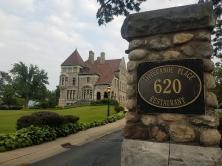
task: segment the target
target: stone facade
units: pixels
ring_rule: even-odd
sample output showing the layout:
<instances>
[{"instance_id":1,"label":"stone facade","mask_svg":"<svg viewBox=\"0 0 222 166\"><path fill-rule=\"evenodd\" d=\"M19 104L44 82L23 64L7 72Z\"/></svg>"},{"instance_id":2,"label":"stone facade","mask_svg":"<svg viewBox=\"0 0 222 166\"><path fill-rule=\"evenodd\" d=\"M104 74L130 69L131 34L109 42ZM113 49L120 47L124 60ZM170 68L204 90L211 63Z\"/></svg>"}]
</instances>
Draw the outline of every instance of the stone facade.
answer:
<instances>
[{"instance_id":1,"label":"stone facade","mask_svg":"<svg viewBox=\"0 0 222 166\"><path fill-rule=\"evenodd\" d=\"M84 62L76 49L64 62L61 66L61 71L59 87L60 85L60 93L59 106L73 105L77 102L89 102L95 100L100 100L109 97L118 101L123 105L125 105L126 97L126 68L124 58L120 59L108 60L105 59L105 53L102 51L101 56L94 60L94 53L91 51L89 51L89 56L88 60ZM107 87L111 87L110 93L107 93Z\"/></svg>"},{"instance_id":2,"label":"stone facade","mask_svg":"<svg viewBox=\"0 0 222 166\"><path fill-rule=\"evenodd\" d=\"M174 8L129 15L124 22L122 29L122 37L129 41L129 48L125 51L128 53L129 61L127 65L128 74L127 81L128 86L127 91L127 103L126 105L129 111L126 115L126 125L124 129L124 138L149 140L163 142L171 140L172 142L181 143L194 143L206 146L215 146L219 144L221 136L217 129L219 123L218 114L214 111L218 106L217 96L212 92L216 85L215 80L212 74L214 67L214 65L211 59L213 52L213 48L211 44L211 33L215 20L213 16L212 5L208 3L201 5L193 5ZM204 85L205 107L205 115L196 115L168 114L164 113L160 114L149 114L141 113L137 104L137 65L143 62L160 61L183 59L191 59L194 58L203 59L204 68ZM190 11L185 13L182 11Z\"/></svg>"}]
</instances>

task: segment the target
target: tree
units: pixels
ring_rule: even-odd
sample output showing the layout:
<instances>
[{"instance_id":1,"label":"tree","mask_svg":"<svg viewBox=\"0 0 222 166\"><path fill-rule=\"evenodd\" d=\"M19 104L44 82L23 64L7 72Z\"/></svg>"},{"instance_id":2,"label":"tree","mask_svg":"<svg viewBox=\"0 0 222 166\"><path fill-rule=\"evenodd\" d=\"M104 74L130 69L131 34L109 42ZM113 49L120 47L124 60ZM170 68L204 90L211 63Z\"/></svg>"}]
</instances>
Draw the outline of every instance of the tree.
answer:
<instances>
[{"instance_id":1,"label":"tree","mask_svg":"<svg viewBox=\"0 0 222 166\"><path fill-rule=\"evenodd\" d=\"M6 83L7 85L10 81L11 83L11 78L8 73L1 71L0 72L0 104L2 104L6 101L3 101L6 99L3 99L5 92L4 87L5 89Z\"/></svg>"},{"instance_id":2,"label":"tree","mask_svg":"<svg viewBox=\"0 0 222 166\"><path fill-rule=\"evenodd\" d=\"M6 84L8 85L3 85L1 92L1 97L0 95L1 101L1 105L7 105L8 109L10 106L14 106L17 105L17 98L15 94L15 90L13 86L10 84Z\"/></svg>"},{"instance_id":3,"label":"tree","mask_svg":"<svg viewBox=\"0 0 222 166\"><path fill-rule=\"evenodd\" d=\"M216 63L216 66L214 71L214 75L216 79L216 87L215 92L217 96L219 104L221 104L222 102L222 70L221 63Z\"/></svg>"},{"instance_id":4,"label":"tree","mask_svg":"<svg viewBox=\"0 0 222 166\"><path fill-rule=\"evenodd\" d=\"M10 71L10 72L12 75L12 81L14 88L15 86L15 91L18 95L19 97L24 98L25 102L25 106L27 109L29 100L33 100L38 99L36 100L43 98L47 89L46 88L46 84L48 84L48 79L47 74L44 70L40 70L37 66L31 65L29 67L24 64L23 62L19 62L14 64L13 67Z\"/></svg>"},{"instance_id":5,"label":"tree","mask_svg":"<svg viewBox=\"0 0 222 166\"><path fill-rule=\"evenodd\" d=\"M98 20L98 24L101 25L109 22L113 20L115 15L116 16L122 15L127 16L130 12L131 11L137 11L137 13L140 9L140 5L143 1L147 1L145 0L97 0L97 1L100 5L100 6L97 12L96 16Z\"/></svg>"},{"instance_id":6,"label":"tree","mask_svg":"<svg viewBox=\"0 0 222 166\"><path fill-rule=\"evenodd\" d=\"M59 86L58 87L57 85L56 90L50 91L48 89L46 97L42 100L39 101L39 107L42 108L52 108L58 105L59 97L60 93Z\"/></svg>"},{"instance_id":7,"label":"tree","mask_svg":"<svg viewBox=\"0 0 222 166\"><path fill-rule=\"evenodd\" d=\"M0 72L0 87L5 84L11 81L11 78L8 73L1 71Z\"/></svg>"},{"instance_id":8,"label":"tree","mask_svg":"<svg viewBox=\"0 0 222 166\"><path fill-rule=\"evenodd\" d=\"M221 17L222 13L222 1L220 0L212 0L212 1L214 8L214 12L216 16L217 20L216 21L216 25L212 33L213 34L213 38L212 40L214 48L214 56L220 58L221 60L222 56L222 52L221 54L222 48L222 21ZM197 3L202 3L209 2L209 0L199 0L200 1Z\"/></svg>"}]
</instances>

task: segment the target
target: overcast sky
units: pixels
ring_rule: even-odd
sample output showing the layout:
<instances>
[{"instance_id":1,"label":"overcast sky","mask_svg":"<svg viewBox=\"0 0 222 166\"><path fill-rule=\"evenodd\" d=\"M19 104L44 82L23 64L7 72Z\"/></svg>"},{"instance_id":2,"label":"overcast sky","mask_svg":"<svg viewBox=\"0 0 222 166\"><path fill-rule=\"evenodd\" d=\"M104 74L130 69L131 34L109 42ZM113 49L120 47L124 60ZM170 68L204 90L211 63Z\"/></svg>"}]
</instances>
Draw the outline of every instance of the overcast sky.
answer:
<instances>
[{"instance_id":1,"label":"overcast sky","mask_svg":"<svg viewBox=\"0 0 222 166\"><path fill-rule=\"evenodd\" d=\"M56 85L58 85L60 70L60 64L77 48L80 54L85 61L88 57L88 51L92 49L97 57L103 50L106 54L106 58L108 59L125 57L127 61L127 56L124 52L128 45L126 41L121 38L120 30L124 17L118 17L113 22L109 23L105 26L98 26L96 18L96 12L98 7L97 0L0 0L0 71L7 71L12 68L12 64L22 61L28 65L30 64L34 64L45 70L48 74L49 80L49 89L55 89ZM143 11L158 9L195 3L198 0L148 0L141 6Z\"/></svg>"}]
</instances>

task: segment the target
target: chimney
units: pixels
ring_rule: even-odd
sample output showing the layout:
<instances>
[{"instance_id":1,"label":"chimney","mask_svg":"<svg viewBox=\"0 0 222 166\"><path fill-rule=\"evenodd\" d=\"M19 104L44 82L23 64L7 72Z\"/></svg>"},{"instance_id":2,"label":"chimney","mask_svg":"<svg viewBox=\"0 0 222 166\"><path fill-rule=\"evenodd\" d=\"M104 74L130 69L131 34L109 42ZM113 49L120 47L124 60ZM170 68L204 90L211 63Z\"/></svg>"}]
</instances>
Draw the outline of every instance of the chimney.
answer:
<instances>
[{"instance_id":1,"label":"chimney","mask_svg":"<svg viewBox=\"0 0 222 166\"><path fill-rule=\"evenodd\" d=\"M89 56L88 61L92 64L94 64L94 53L91 49L89 52Z\"/></svg>"},{"instance_id":2,"label":"chimney","mask_svg":"<svg viewBox=\"0 0 222 166\"><path fill-rule=\"evenodd\" d=\"M101 52L100 57L100 63L103 64L105 63L105 52Z\"/></svg>"}]
</instances>

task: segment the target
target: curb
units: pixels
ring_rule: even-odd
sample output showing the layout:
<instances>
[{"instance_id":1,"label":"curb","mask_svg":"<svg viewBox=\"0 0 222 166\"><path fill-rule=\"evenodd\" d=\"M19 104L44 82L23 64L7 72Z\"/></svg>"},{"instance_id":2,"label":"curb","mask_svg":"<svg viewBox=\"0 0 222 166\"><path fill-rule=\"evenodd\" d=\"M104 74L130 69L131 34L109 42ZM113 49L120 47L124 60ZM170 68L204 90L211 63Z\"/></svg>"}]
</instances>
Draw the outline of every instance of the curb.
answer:
<instances>
[{"instance_id":1,"label":"curb","mask_svg":"<svg viewBox=\"0 0 222 166\"><path fill-rule=\"evenodd\" d=\"M14 150L6 152L0 153L0 165L3 166L8 166L31 165L31 164L36 162L50 157L63 152L67 151L73 146L80 146L89 142L93 141L106 135L122 129L125 123L125 119L121 119L113 123L107 124L103 126L96 127L88 129L88 130L78 132L78 133L70 135L66 137L59 138L53 141L29 147Z\"/></svg>"}]
</instances>

